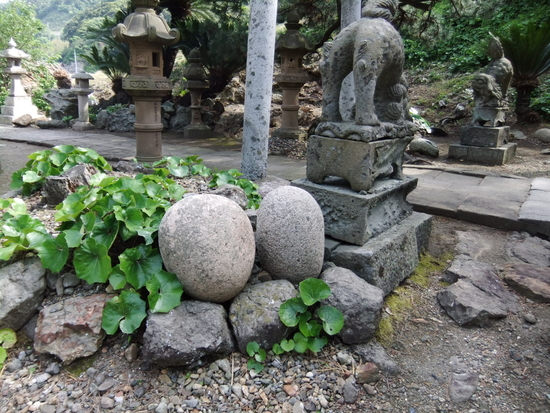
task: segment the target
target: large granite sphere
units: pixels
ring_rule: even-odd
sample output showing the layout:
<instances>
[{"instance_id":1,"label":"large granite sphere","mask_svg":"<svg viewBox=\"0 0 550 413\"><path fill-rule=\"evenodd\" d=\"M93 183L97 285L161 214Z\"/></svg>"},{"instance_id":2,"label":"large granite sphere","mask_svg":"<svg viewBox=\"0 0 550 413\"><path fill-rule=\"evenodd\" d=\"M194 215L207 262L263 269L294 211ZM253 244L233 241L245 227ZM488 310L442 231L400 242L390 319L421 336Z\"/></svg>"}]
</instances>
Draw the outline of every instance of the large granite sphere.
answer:
<instances>
[{"instance_id":1,"label":"large granite sphere","mask_svg":"<svg viewBox=\"0 0 550 413\"><path fill-rule=\"evenodd\" d=\"M324 221L322 211L313 197L305 190L291 186L281 186L268 194L263 200L258 213L256 228L257 246L260 260L263 267L274 279L285 279L296 284L307 278L319 276L323 262L324 250Z\"/></svg>"},{"instance_id":2,"label":"large granite sphere","mask_svg":"<svg viewBox=\"0 0 550 413\"><path fill-rule=\"evenodd\" d=\"M173 205L164 216L159 227L158 236L160 252L167 270L176 274L183 286L186 294L199 300L221 303L229 300L239 293L245 285L251 273L254 264L255 248L254 236L251 224L245 212L234 202L222 196L206 194L187 197Z\"/></svg>"}]
</instances>

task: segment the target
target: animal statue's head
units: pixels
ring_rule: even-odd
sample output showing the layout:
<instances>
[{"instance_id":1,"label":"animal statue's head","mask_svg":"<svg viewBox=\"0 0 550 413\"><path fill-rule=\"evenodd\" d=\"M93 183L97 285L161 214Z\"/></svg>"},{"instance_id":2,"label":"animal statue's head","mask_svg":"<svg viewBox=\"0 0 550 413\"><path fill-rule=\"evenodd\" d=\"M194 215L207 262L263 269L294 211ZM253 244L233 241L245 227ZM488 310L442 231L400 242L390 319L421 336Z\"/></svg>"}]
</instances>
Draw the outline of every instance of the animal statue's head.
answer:
<instances>
[{"instance_id":1,"label":"animal statue's head","mask_svg":"<svg viewBox=\"0 0 550 413\"><path fill-rule=\"evenodd\" d=\"M392 21L397 10L399 4L399 0L368 0L366 4L362 9L362 17L377 18L381 18L385 19L390 22Z\"/></svg>"},{"instance_id":2,"label":"animal statue's head","mask_svg":"<svg viewBox=\"0 0 550 413\"><path fill-rule=\"evenodd\" d=\"M483 100L481 101L487 100L491 98L495 98L500 99L502 98L499 86L493 77L489 75L483 73L479 73L474 76L472 83L472 87L474 91L474 96L477 96Z\"/></svg>"},{"instance_id":3,"label":"animal statue's head","mask_svg":"<svg viewBox=\"0 0 550 413\"><path fill-rule=\"evenodd\" d=\"M488 52L490 57L494 60L501 59L504 57L504 51L501 43L499 39L490 33L491 37L489 44Z\"/></svg>"}]
</instances>

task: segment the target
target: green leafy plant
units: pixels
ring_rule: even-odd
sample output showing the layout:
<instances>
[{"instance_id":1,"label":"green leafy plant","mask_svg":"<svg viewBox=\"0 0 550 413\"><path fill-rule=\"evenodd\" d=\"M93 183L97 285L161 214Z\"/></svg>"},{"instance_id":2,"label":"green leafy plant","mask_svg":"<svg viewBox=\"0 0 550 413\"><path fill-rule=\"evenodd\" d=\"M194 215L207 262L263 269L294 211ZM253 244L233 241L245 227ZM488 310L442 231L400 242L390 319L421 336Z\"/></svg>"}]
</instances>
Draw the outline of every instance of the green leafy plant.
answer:
<instances>
[{"instance_id":1,"label":"green leafy plant","mask_svg":"<svg viewBox=\"0 0 550 413\"><path fill-rule=\"evenodd\" d=\"M62 121L68 124L71 123L69 122L75 118L72 116L64 116L62 119Z\"/></svg>"},{"instance_id":2,"label":"green leafy plant","mask_svg":"<svg viewBox=\"0 0 550 413\"><path fill-rule=\"evenodd\" d=\"M267 355L265 350L261 349L259 345L256 341L248 342L246 349L247 353L251 358L247 361L247 366L249 370L253 370L259 373L264 369L264 365L262 364L265 360Z\"/></svg>"},{"instance_id":3,"label":"green leafy plant","mask_svg":"<svg viewBox=\"0 0 550 413\"><path fill-rule=\"evenodd\" d=\"M129 106L126 104L116 103L118 104L115 104L106 108L105 110L110 114L111 114L126 108Z\"/></svg>"},{"instance_id":4,"label":"green leafy plant","mask_svg":"<svg viewBox=\"0 0 550 413\"><path fill-rule=\"evenodd\" d=\"M291 339L285 339L274 345L272 350L276 354L292 351L303 353L309 350L316 354L327 344L328 340L326 336L320 336L323 331L329 335L335 335L343 328L344 322L343 314L336 308L328 305L322 306L315 305L332 294L330 288L324 281L314 278L309 278L299 283L299 296L286 301L279 307L279 315L282 322L289 327L298 327L299 331L295 333Z\"/></svg>"},{"instance_id":5,"label":"green leafy plant","mask_svg":"<svg viewBox=\"0 0 550 413\"><path fill-rule=\"evenodd\" d=\"M258 209L262 199L258 192L258 185L249 180L244 178L240 178L243 174L239 171L235 169L229 169L231 170L212 173L212 178L209 184L209 187L219 187L228 184L237 186L243 189L248 199L248 203L247 207L250 208Z\"/></svg>"},{"instance_id":6,"label":"green leafy plant","mask_svg":"<svg viewBox=\"0 0 550 413\"><path fill-rule=\"evenodd\" d=\"M3 364L7 357L7 349L11 348L16 343L17 339L16 335L14 331L10 329L1 329L0 332L0 369L2 369Z\"/></svg>"},{"instance_id":7,"label":"green leafy plant","mask_svg":"<svg viewBox=\"0 0 550 413\"><path fill-rule=\"evenodd\" d=\"M77 147L70 145L61 145L47 150L35 152L28 156L29 160L25 167L13 173L10 188L15 189L22 188L23 194L28 195L37 190L42 186L48 176L52 176L59 175L63 172L79 164L90 164L94 166L99 170L104 172L112 169L106 160L93 150Z\"/></svg>"}]
</instances>

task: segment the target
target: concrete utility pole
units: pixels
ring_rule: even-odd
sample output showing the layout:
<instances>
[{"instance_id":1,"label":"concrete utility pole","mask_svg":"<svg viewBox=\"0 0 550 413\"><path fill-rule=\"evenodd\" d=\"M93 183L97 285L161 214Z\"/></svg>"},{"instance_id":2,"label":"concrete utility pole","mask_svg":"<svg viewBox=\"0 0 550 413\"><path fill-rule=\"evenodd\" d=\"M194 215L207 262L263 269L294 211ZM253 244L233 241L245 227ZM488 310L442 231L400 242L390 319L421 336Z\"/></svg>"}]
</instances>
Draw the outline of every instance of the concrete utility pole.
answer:
<instances>
[{"instance_id":1,"label":"concrete utility pole","mask_svg":"<svg viewBox=\"0 0 550 413\"><path fill-rule=\"evenodd\" d=\"M347 27L350 24L360 19L361 17L361 8L362 4L361 0L343 0L341 8L341 28Z\"/></svg>"},{"instance_id":2,"label":"concrete utility pole","mask_svg":"<svg viewBox=\"0 0 550 413\"><path fill-rule=\"evenodd\" d=\"M251 0L247 59L244 122L241 171L247 179L257 180L267 176L267 164L269 137L270 111L271 105L276 29L277 0Z\"/></svg>"}]
</instances>

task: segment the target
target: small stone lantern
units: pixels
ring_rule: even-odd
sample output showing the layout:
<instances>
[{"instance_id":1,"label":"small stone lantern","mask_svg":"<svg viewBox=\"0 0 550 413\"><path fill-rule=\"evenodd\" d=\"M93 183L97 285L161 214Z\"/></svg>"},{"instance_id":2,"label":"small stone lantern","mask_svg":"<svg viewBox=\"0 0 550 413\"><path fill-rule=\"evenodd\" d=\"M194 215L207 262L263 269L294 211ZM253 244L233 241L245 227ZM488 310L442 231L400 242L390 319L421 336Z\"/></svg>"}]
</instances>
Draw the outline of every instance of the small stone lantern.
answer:
<instances>
[{"instance_id":1,"label":"small stone lantern","mask_svg":"<svg viewBox=\"0 0 550 413\"><path fill-rule=\"evenodd\" d=\"M154 8L158 6L159 0L132 0L135 11L126 17L123 23L117 25L113 30L113 35L116 40L130 45L130 60L131 74L123 79L123 89L134 98L135 103L136 121L134 127L136 131L136 157L139 162L152 162L162 158L162 137L161 104L162 98L172 91L172 83L163 74L163 46L168 46L177 43L180 37L179 31L170 28L162 16L156 14Z\"/></svg>"},{"instance_id":2,"label":"small stone lantern","mask_svg":"<svg viewBox=\"0 0 550 413\"><path fill-rule=\"evenodd\" d=\"M79 117L77 122L72 126L73 130L82 131L95 128L94 125L89 122L89 114L88 95L94 91L90 87L90 80L94 80L90 74L83 72L78 72L73 75L76 85L72 89L74 93L78 95L78 109Z\"/></svg>"},{"instance_id":3,"label":"small stone lantern","mask_svg":"<svg viewBox=\"0 0 550 413\"><path fill-rule=\"evenodd\" d=\"M30 57L29 55L20 50L16 49L16 44L14 40L10 38L9 46L6 50L0 53L0 57L7 59L8 67L3 71L11 77L11 83L8 96L5 101L5 105L1 107L0 124L7 124L11 125L13 120L18 118L23 115L28 114L35 118L38 114L38 110L32 103L32 98L26 94L21 82L21 76L27 72L21 65L21 61Z\"/></svg>"},{"instance_id":4,"label":"small stone lantern","mask_svg":"<svg viewBox=\"0 0 550 413\"><path fill-rule=\"evenodd\" d=\"M205 139L212 136L211 129L202 122L201 111L201 100L202 94L208 87L207 75L202 65L202 59L201 54L198 48L194 48L189 55L189 65L185 70L183 75L187 80L184 85L190 91L191 101L192 118L190 124L184 128L184 138L192 138Z\"/></svg>"},{"instance_id":5,"label":"small stone lantern","mask_svg":"<svg viewBox=\"0 0 550 413\"><path fill-rule=\"evenodd\" d=\"M287 31L278 38L275 49L281 56L281 74L274 77L275 81L279 84L283 91L282 116L282 124L280 128L273 132L273 135L282 138L287 138L303 140L307 135L306 131L300 128L298 124L299 98L299 92L302 87L307 81L308 77L303 70L303 56L314 49L309 44L304 35L299 32L302 25L299 23L300 17L297 12L292 11L288 14L286 25Z\"/></svg>"}]
</instances>

